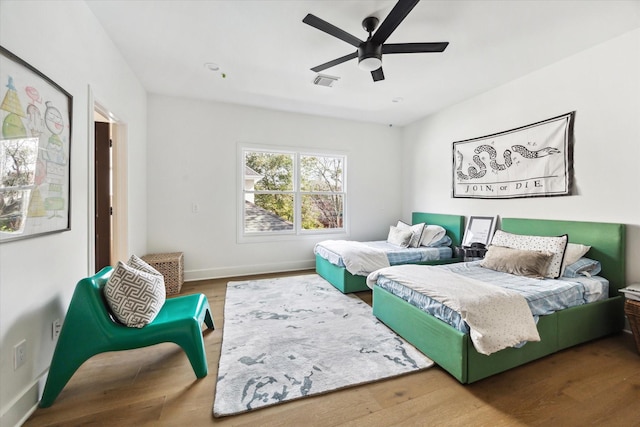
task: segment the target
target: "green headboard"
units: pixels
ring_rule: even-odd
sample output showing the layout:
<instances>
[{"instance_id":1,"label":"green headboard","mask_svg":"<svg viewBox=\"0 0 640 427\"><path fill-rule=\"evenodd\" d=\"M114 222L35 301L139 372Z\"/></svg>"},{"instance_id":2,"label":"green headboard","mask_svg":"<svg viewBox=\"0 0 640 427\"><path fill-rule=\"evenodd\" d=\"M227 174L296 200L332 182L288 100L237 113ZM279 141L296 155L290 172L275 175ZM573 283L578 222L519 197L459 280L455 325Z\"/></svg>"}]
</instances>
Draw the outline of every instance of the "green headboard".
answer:
<instances>
[{"instance_id":1,"label":"green headboard","mask_svg":"<svg viewBox=\"0 0 640 427\"><path fill-rule=\"evenodd\" d=\"M447 235L452 239L452 247L460 246L464 232L464 227L465 217L458 215L441 214L418 212L412 212L412 224L426 223L428 225L438 225L443 227L447 231Z\"/></svg>"},{"instance_id":2,"label":"green headboard","mask_svg":"<svg viewBox=\"0 0 640 427\"><path fill-rule=\"evenodd\" d=\"M515 234L546 236L555 236L567 234L570 242L592 246L586 257L597 260L602 264L602 272L598 274L610 281L609 296L621 296L617 290L626 286L625 276L626 244L626 229L625 224L552 220L504 218L501 221L501 230Z\"/></svg>"}]
</instances>

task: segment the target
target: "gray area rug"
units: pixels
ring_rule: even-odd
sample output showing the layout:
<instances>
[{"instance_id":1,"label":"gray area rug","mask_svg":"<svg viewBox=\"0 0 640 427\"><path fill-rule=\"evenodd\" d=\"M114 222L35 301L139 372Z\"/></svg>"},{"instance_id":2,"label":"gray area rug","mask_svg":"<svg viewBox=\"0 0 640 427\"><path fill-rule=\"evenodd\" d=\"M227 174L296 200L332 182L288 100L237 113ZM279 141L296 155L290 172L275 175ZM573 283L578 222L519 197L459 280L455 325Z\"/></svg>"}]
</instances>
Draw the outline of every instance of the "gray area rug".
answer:
<instances>
[{"instance_id":1,"label":"gray area rug","mask_svg":"<svg viewBox=\"0 0 640 427\"><path fill-rule=\"evenodd\" d=\"M236 414L292 400L421 370L432 366L433 362L397 335L374 317L370 306L355 296L343 294L317 274L228 283L224 312L223 337L213 411L216 417Z\"/></svg>"}]
</instances>

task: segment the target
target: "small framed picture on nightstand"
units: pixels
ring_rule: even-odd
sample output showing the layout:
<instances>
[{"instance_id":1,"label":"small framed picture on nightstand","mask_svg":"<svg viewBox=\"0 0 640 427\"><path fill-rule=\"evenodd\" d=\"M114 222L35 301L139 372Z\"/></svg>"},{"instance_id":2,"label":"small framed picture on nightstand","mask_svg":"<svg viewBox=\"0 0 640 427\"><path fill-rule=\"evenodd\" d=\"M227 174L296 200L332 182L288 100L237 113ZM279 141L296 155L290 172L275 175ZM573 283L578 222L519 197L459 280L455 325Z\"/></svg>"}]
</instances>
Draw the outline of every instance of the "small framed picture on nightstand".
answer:
<instances>
[{"instance_id":1,"label":"small framed picture on nightstand","mask_svg":"<svg viewBox=\"0 0 640 427\"><path fill-rule=\"evenodd\" d=\"M462 245L465 248L472 246L473 243L479 243L485 246L489 245L493 236L496 227L497 217L471 216L467 224L464 235Z\"/></svg>"}]
</instances>

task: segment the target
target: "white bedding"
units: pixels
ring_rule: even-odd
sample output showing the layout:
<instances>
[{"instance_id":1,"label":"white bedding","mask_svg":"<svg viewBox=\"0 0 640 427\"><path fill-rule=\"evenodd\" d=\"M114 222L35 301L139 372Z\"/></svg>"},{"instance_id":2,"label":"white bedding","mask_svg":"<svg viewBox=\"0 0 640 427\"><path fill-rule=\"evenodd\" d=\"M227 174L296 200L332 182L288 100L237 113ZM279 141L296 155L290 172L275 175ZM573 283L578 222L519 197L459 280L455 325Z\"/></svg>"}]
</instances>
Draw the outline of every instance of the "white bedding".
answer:
<instances>
[{"instance_id":1,"label":"white bedding","mask_svg":"<svg viewBox=\"0 0 640 427\"><path fill-rule=\"evenodd\" d=\"M341 240L326 240L320 243L326 248L335 253L340 255L347 271L354 275L361 275L365 276L369 273L378 269L391 266L385 251L375 248L361 242Z\"/></svg>"},{"instance_id":2,"label":"white bedding","mask_svg":"<svg viewBox=\"0 0 640 427\"><path fill-rule=\"evenodd\" d=\"M524 341L541 341L539 336L532 313L524 297L516 292L432 266L402 265L377 270L367 276L367 285L373 289L379 274L426 295L458 312L470 327L470 337L477 351L487 355L508 347L513 347Z\"/></svg>"},{"instance_id":3,"label":"white bedding","mask_svg":"<svg viewBox=\"0 0 640 427\"><path fill-rule=\"evenodd\" d=\"M391 244L386 241L372 241L358 242L341 240L337 241L321 241L314 246L314 254L339 267L347 269L353 275L367 276L372 271L392 265L411 264L422 263L451 258L453 252L450 246L452 240L446 235L446 239L442 239L442 245L436 246L421 246L417 248L406 248ZM384 265L381 258L373 259L369 257L363 261L357 258L363 244L375 251L380 251L386 253L387 261ZM349 265L343 261L347 259ZM350 259L353 255L356 259Z\"/></svg>"}]
</instances>

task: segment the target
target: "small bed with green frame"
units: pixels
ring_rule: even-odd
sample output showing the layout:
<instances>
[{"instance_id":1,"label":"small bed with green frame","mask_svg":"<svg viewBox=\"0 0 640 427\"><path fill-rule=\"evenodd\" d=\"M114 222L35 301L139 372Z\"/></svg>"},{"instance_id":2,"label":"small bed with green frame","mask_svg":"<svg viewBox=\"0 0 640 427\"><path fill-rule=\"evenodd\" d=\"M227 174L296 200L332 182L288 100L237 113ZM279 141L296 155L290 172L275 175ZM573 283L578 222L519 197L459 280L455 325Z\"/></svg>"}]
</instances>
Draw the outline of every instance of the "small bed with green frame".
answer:
<instances>
[{"instance_id":1,"label":"small bed with green frame","mask_svg":"<svg viewBox=\"0 0 640 427\"><path fill-rule=\"evenodd\" d=\"M446 230L446 234L451 240L451 257L444 258L430 261L417 262L417 264L435 265L455 262L459 262L463 259L455 256L455 248L460 246L464 231L465 217L460 215L440 214L436 213L412 212L412 224L417 224L424 223L430 225L437 225L442 227ZM347 293L370 290L366 283L366 275L359 275L350 273L345 267L334 264L316 253L316 272L325 279L342 292Z\"/></svg>"}]
</instances>

